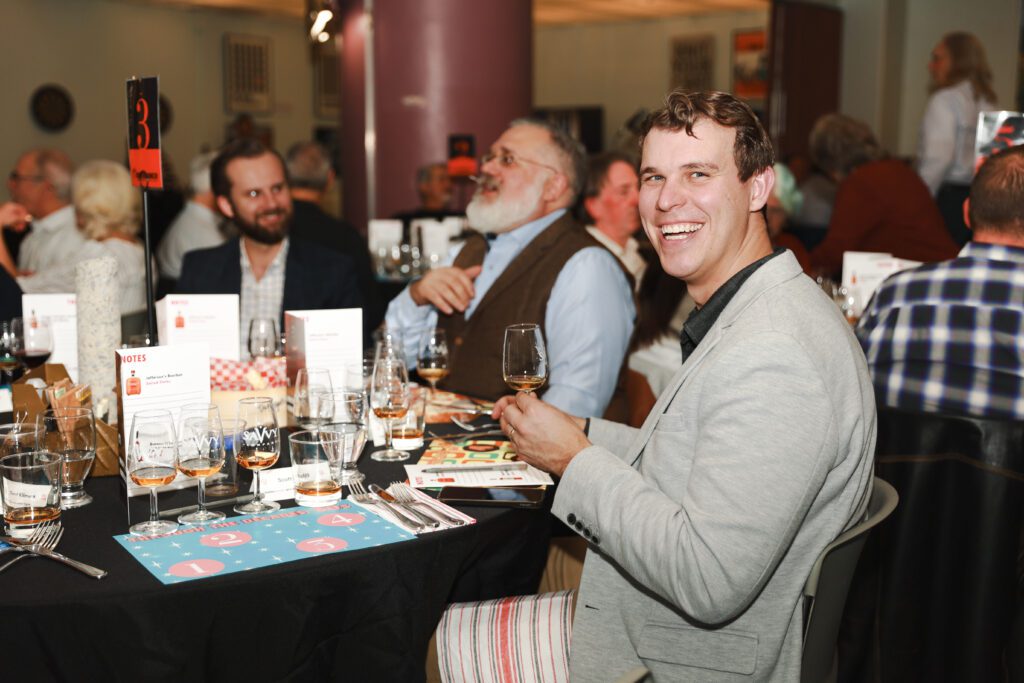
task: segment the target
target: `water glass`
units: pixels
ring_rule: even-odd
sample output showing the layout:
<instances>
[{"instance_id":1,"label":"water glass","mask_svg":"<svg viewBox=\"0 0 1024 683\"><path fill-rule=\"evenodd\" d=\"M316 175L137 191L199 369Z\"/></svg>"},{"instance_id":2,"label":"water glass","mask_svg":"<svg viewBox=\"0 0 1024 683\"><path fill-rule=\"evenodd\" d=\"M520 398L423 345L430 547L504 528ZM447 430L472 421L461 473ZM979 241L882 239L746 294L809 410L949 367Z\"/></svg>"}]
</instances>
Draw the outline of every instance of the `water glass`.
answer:
<instances>
[{"instance_id":1,"label":"water glass","mask_svg":"<svg viewBox=\"0 0 1024 683\"><path fill-rule=\"evenodd\" d=\"M63 509L70 509L84 506L92 502L92 497L84 491L84 482L94 462L96 450L96 441L95 418L90 407L66 407L57 409L48 409L37 417L37 424L42 430L40 448L60 455L63 462L62 472L61 503Z\"/></svg>"},{"instance_id":2,"label":"water glass","mask_svg":"<svg viewBox=\"0 0 1024 683\"><path fill-rule=\"evenodd\" d=\"M236 496L239 491L237 462L235 458L234 435L238 432L244 432L245 423L241 420L232 418L221 420L223 439L224 463L218 472L212 475L206 480L205 493L207 498L224 498Z\"/></svg>"},{"instance_id":3,"label":"water glass","mask_svg":"<svg viewBox=\"0 0 1024 683\"><path fill-rule=\"evenodd\" d=\"M3 509L8 535L16 539L28 539L38 525L60 519L61 513L60 497L62 460L59 454L36 450L24 453L11 454L0 457L0 494L3 500Z\"/></svg>"},{"instance_id":4,"label":"water glass","mask_svg":"<svg viewBox=\"0 0 1024 683\"><path fill-rule=\"evenodd\" d=\"M411 398L408 410L405 415L394 420L392 441L396 449L402 451L412 451L422 447L424 442L425 419L428 391L424 388L416 391Z\"/></svg>"},{"instance_id":5,"label":"water glass","mask_svg":"<svg viewBox=\"0 0 1024 683\"><path fill-rule=\"evenodd\" d=\"M271 357L276 355L279 340L276 322L273 318L255 318L250 322L248 342L249 353L252 358L263 357Z\"/></svg>"},{"instance_id":6,"label":"water glass","mask_svg":"<svg viewBox=\"0 0 1024 683\"><path fill-rule=\"evenodd\" d=\"M297 423L305 429L314 429L317 425L313 413L315 394L329 392L333 389L330 373L327 369L311 368L303 368L298 370L296 377L294 397L294 413Z\"/></svg>"},{"instance_id":7,"label":"water glass","mask_svg":"<svg viewBox=\"0 0 1024 683\"><path fill-rule=\"evenodd\" d=\"M337 503L341 498L341 484L335 476L336 469L333 465L340 456L341 436L337 433L322 429L317 431L302 431L291 434L289 438L289 444L293 473L295 500L298 505L308 507L321 507Z\"/></svg>"},{"instance_id":8,"label":"water glass","mask_svg":"<svg viewBox=\"0 0 1024 683\"><path fill-rule=\"evenodd\" d=\"M340 435L339 451L336 460L332 462L339 482L344 485L365 479L364 475L357 470L357 462L366 442L367 422L367 403L366 396L361 389L336 391L318 395L317 409L324 423L320 428Z\"/></svg>"}]
</instances>

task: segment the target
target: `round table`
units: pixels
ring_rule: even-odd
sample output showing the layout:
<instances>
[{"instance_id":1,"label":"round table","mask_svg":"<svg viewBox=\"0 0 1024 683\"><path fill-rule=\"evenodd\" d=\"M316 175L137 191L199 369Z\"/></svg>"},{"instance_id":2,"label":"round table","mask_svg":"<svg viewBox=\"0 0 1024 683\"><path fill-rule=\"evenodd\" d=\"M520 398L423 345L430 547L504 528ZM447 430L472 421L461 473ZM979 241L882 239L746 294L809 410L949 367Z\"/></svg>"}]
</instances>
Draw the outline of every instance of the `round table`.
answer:
<instances>
[{"instance_id":1,"label":"round table","mask_svg":"<svg viewBox=\"0 0 1024 683\"><path fill-rule=\"evenodd\" d=\"M25 558L0 575L0 640L3 644L2 675L6 680L225 681L314 680L423 681L427 643L447 602L493 596L479 593L479 567L514 539L546 539L547 511L503 508L464 508L478 523L379 547L315 557L254 570L164 586L111 537L127 532L124 486L118 477L89 479L85 487L95 500L91 505L62 514L65 533L58 550L69 556L109 571L105 579L94 580L56 562L40 558ZM365 453L358 464L370 483L382 484L406 478L401 463L378 463ZM162 509L195 502L194 489L160 495Z\"/></svg>"}]
</instances>

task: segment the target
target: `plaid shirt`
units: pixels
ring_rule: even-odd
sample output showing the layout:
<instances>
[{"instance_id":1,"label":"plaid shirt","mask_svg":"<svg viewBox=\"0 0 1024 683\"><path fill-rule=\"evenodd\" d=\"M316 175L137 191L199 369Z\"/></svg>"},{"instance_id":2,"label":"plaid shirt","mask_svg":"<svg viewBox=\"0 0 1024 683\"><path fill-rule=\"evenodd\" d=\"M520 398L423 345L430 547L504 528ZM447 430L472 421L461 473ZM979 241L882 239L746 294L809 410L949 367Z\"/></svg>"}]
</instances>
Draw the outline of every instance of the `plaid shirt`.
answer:
<instances>
[{"instance_id":1,"label":"plaid shirt","mask_svg":"<svg viewBox=\"0 0 1024 683\"><path fill-rule=\"evenodd\" d=\"M244 241L240 241L240 262L242 275L240 290L240 356L242 360L250 359L248 347L249 327L253 318L272 318L278 326L282 312L287 254L289 242L286 237L279 251L261 279L257 281L246 253Z\"/></svg>"},{"instance_id":2,"label":"plaid shirt","mask_svg":"<svg viewBox=\"0 0 1024 683\"><path fill-rule=\"evenodd\" d=\"M1006 419L1024 419L1024 248L969 242L954 260L928 264L892 275L879 287L856 330L870 368L878 402L882 405L912 410Z\"/></svg>"}]
</instances>

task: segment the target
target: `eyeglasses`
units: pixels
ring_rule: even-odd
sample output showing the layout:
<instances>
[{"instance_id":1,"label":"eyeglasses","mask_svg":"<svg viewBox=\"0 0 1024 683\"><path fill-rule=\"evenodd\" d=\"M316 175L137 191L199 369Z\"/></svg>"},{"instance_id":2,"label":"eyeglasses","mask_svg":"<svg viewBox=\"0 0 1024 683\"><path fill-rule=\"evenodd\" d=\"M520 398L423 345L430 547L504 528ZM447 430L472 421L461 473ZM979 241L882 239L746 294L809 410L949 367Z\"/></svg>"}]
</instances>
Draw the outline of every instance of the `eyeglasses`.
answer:
<instances>
[{"instance_id":1,"label":"eyeglasses","mask_svg":"<svg viewBox=\"0 0 1024 683\"><path fill-rule=\"evenodd\" d=\"M557 174L562 172L552 166L526 158L517 156L511 152L504 152L497 154L489 152L481 157L480 162L481 167L492 161L495 161L504 168L509 168L513 167L518 163L529 163L549 170Z\"/></svg>"},{"instance_id":2,"label":"eyeglasses","mask_svg":"<svg viewBox=\"0 0 1024 683\"><path fill-rule=\"evenodd\" d=\"M36 175L22 175L13 170L9 175L9 180L13 182L22 182L27 181L38 182L42 182L46 179L42 176Z\"/></svg>"}]
</instances>

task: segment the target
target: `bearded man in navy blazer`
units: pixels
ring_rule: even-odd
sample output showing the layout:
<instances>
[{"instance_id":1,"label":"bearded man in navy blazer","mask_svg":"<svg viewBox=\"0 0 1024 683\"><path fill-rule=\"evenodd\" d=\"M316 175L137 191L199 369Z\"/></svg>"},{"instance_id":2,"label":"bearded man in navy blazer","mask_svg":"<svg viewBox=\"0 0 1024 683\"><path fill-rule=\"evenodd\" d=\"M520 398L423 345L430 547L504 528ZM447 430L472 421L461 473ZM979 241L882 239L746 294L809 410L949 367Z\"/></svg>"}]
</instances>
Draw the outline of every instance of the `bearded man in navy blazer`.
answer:
<instances>
[{"instance_id":1,"label":"bearded man in navy blazer","mask_svg":"<svg viewBox=\"0 0 1024 683\"><path fill-rule=\"evenodd\" d=\"M289 228L294 216L285 164L278 153L251 139L243 139L227 144L211 164L211 184L219 210L237 227L241 236L214 248L192 251L185 255L176 292L182 294L239 294L242 358L249 357L246 342L250 322L255 318L274 318L282 325L284 310L360 308L363 301L352 261L348 256L335 251L289 238Z\"/></svg>"}]
</instances>

